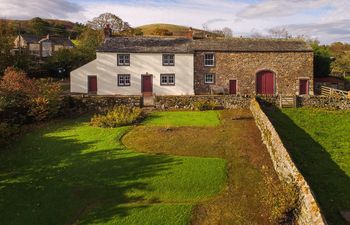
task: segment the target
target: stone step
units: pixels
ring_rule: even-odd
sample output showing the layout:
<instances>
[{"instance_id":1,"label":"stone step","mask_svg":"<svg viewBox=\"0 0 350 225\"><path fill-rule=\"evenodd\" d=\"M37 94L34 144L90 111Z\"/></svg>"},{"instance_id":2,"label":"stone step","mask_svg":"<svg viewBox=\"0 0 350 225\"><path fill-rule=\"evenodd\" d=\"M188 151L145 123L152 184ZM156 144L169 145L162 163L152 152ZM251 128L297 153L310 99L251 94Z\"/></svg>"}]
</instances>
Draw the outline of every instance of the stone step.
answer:
<instances>
[{"instance_id":1,"label":"stone step","mask_svg":"<svg viewBox=\"0 0 350 225\"><path fill-rule=\"evenodd\" d=\"M142 103L143 107L150 107L155 105L155 97L153 96L143 96L142 101L143 99Z\"/></svg>"}]
</instances>

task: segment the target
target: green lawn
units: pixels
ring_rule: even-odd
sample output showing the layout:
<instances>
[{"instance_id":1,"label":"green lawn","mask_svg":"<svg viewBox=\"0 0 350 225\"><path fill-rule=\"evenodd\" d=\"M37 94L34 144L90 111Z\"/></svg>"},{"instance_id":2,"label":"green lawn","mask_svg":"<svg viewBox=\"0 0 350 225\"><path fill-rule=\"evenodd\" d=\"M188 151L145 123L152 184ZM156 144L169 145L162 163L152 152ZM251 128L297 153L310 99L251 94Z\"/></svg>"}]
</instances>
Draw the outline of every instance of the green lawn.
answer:
<instances>
[{"instance_id":1,"label":"green lawn","mask_svg":"<svg viewBox=\"0 0 350 225\"><path fill-rule=\"evenodd\" d=\"M295 161L312 188L324 212L329 223L335 225L348 224L340 217L340 211L350 211L350 111L333 111L309 109L284 109L282 112L278 110L266 110L266 111L275 124L277 129Z\"/></svg>"},{"instance_id":2,"label":"green lawn","mask_svg":"<svg viewBox=\"0 0 350 225\"><path fill-rule=\"evenodd\" d=\"M139 225L152 224L156 225L167 224L188 224L191 217L192 208L199 201L207 199L219 193L223 188L226 178L226 163L224 159L193 157L185 157L150 154L142 154L127 150L119 141L121 137L129 131L130 127L111 129L93 128L86 123L87 117L77 120L69 120L38 129L25 135L0 153L0 222L8 225L15 224L33 224L37 225L58 224L118 224ZM170 120L174 116L170 114L167 120L156 118L145 122L151 124L164 123L179 125L183 122L186 125L214 125L219 123L215 112L205 113L196 112L188 118L192 119L188 124L184 113L182 119ZM198 119L200 113L206 119Z\"/></svg>"},{"instance_id":3,"label":"green lawn","mask_svg":"<svg viewBox=\"0 0 350 225\"><path fill-rule=\"evenodd\" d=\"M172 112L157 112L150 114L148 118L144 122L145 125L164 126L216 126L220 124L220 121L218 117L218 113L215 111L201 111L203 112L197 111L176 111Z\"/></svg>"}]
</instances>

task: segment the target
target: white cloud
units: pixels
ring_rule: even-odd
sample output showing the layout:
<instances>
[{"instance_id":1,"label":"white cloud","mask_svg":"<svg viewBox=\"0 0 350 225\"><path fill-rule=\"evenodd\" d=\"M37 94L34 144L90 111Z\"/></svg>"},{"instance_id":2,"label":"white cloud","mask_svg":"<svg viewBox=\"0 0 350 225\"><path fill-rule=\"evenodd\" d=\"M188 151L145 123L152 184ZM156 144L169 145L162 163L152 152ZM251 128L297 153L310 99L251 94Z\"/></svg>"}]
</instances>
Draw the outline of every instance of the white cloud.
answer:
<instances>
[{"instance_id":1,"label":"white cloud","mask_svg":"<svg viewBox=\"0 0 350 225\"><path fill-rule=\"evenodd\" d=\"M40 0L0 0L0 18L23 19L27 19L35 17L54 18L59 18L66 19L70 18L72 14L79 13L82 9L78 4L65 0L44 0L46 1Z\"/></svg>"},{"instance_id":2,"label":"white cloud","mask_svg":"<svg viewBox=\"0 0 350 225\"><path fill-rule=\"evenodd\" d=\"M322 37L322 42L327 43L337 41L350 42L350 19L344 19L346 20L341 20L329 22L322 23L302 24L294 24L286 26L283 26L287 29L293 34L298 35L308 35L313 38L318 38Z\"/></svg>"},{"instance_id":3,"label":"white cloud","mask_svg":"<svg viewBox=\"0 0 350 225\"><path fill-rule=\"evenodd\" d=\"M263 2L251 4L240 12L238 14L239 17L250 19L248 18L271 18L291 16L299 13L306 10L314 9L318 10L322 7L327 7L332 1L330 0L264 0Z\"/></svg>"},{"instance_id":4,"label":"white cloud","mask_svg":"<svg viewBox=\"0 0 350 225\"><path fill-rule=\"evenodd\" d=\"M274 27L285 27L291 31L294 35L303 34L317 38L324 43L334 42L339 40L343 41L350 42L348 25L350 18L348 11L350 7L350 0L258 0L253 3L248 3L242 0L219 0L215 1L209 0L182 0L172 1L148 0L144 1L138 0L121 1L101 0L44 0L0 0L0 17L28 19L37 16L47 18L69 19L75 22L86 22L102 13L109 12L114 13L132 25L136 26L153 23L170 23L196 27L201 28L203 24L207 24L211 29L216 29L226 27L230 27L236 35L243 35L255 30L263 33Z\"/></svg>"}]
</instances>

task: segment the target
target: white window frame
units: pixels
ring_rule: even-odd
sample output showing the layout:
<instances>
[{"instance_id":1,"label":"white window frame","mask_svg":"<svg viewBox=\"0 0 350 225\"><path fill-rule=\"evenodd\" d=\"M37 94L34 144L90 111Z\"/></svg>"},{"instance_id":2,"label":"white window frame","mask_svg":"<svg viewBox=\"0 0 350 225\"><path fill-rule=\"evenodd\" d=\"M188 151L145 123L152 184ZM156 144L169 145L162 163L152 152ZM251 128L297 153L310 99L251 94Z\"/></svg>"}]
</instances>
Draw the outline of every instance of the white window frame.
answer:
<instances>
[{"instance_id":1,"label":"white window frame","mask_svg":"<svg viewBox=\"0 0 350 225\"><path fill-rule=\"evenodd\" d=\"M209 74L205 74L204 77L204 83L207 84L215 84L215 77L216 77L214 73L207 73ZM212 77L209 82L208 78L210 76Z\"/></svg>"},{"instance_id":2,"label":"white window frame","mask_svg":"<svg viewBox=\"0 0 350 225\"><path fill-rule=\"evenodd\" d=\"M130 54L117 54L117 65L120 66L130 66Z\"/></svg>"},{"instance_id":3,"label":"white window frame","mask_svg":"<svg viewBox=\"0 0 350 225\"><path fill-rule=\"evenodd\" d=\"M118 74L117 79L117 83L119 87L126 87L131 86L131 75L129 74Z\"/></svg>"},{"instance_id":4,"label":"white window frame","mask_svg":"<svg viewBox=\"0 0 350 225\"><path fill-rule=\"evenodd\" d=\"M175 86L175 74L160 74L160 85L163 86ZM172 77L172 79L174 80L170 81ZM165 80L165 82L162 81Z\"/></svg>"},{"instance_id":5,"label":"white window frame","mask_svg":"<svg viewBox=\"0 0 350 225\"><path fill-rule=\"evenodd\" d=\"M175 66L175 54L163 54L162 57L162 65L165 66ZM172 60L171 58L172 56Z\"/></svg>"},{"instance_id":6,"label":"white window frame","mask_svg":"<svg viewBox=\"0 0 350 225\"><path fill-rule=\"evenodd\" d=\"M214 67L215 65L215 54L213 53L205 53L204 56L204 66L209 67ZM207 58L207 56L208 56L211 55L213 56L212 59ZM211 63L208 63L209 62Z\"/></svg>"}]
</instances>

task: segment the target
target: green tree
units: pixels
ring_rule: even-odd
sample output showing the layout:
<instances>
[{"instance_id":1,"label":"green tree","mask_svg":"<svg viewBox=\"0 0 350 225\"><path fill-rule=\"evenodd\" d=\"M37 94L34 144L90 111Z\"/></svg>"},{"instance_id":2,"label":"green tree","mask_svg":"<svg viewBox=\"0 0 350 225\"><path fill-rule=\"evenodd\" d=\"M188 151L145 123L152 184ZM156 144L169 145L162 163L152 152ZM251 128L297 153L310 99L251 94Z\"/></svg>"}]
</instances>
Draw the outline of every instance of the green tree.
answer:
<instances>
[{"instance_id":1,"label":"green tree","mask_svg":"<svg viewBox=\"0 0 350 225\"><path fill-rule=\"evenodd\" d=\"M11 53L11 49L13 48L13 41L12 30L8 23L8 21L4 20L0 20L0 75L2 75L7 67L13 64L13 57Z\"/></svg>"},{"instance_id":2,"label":"green tree","mask_svg":"<svg viewBox=\"0 0 350 225\"><path fill-rule=\"evenodd\" d=\"M311 44L311 45L314 51L314 73L315 77L320 77L327 76L330 74L331 70L332 56L328 46L323 45L319 45L318 42L315 42Z\"/></svg>"},{"instance_id":3,"label":"green tree","mask_svg":"<svg viewBox=\"0 0 350 225\"><path fill-rule=\"evenodd\" d=\"M50 25L48 22L38 17L34 17L36 18L31 19L30 24L31 28L31 32L39 36L43 36L49 33Z\"/></svg>"},{"instance_id":4,"label":"green tree","mask_svg":"<svg viewBox=\"0 0 350 225\"><path fill-rule=\"evenodd\" d=\"M342 42L337 42L332 44L331 43L330 50L335 59L332 63L331 65L332 69L332 73L336 73L345 75L350 72L350 44L340 43Z\"/></svg>"},{"instance_id":5,"label":"green tree","mask_svg":"<svg viewBox=\"0 0 350 225\"><path fill-rule=\"evenodd\" d=\"M104 39L103 35L103 31L99 30L94 30L90 28L85 28L81 35L80 35L78 39L78 43L79 43L77 47L80 52L81 50L81 54L85 55L87 60L92 60L95 58L96 54L96 50L99 45L101 45Z\"/></svg>"}]
</instances>

